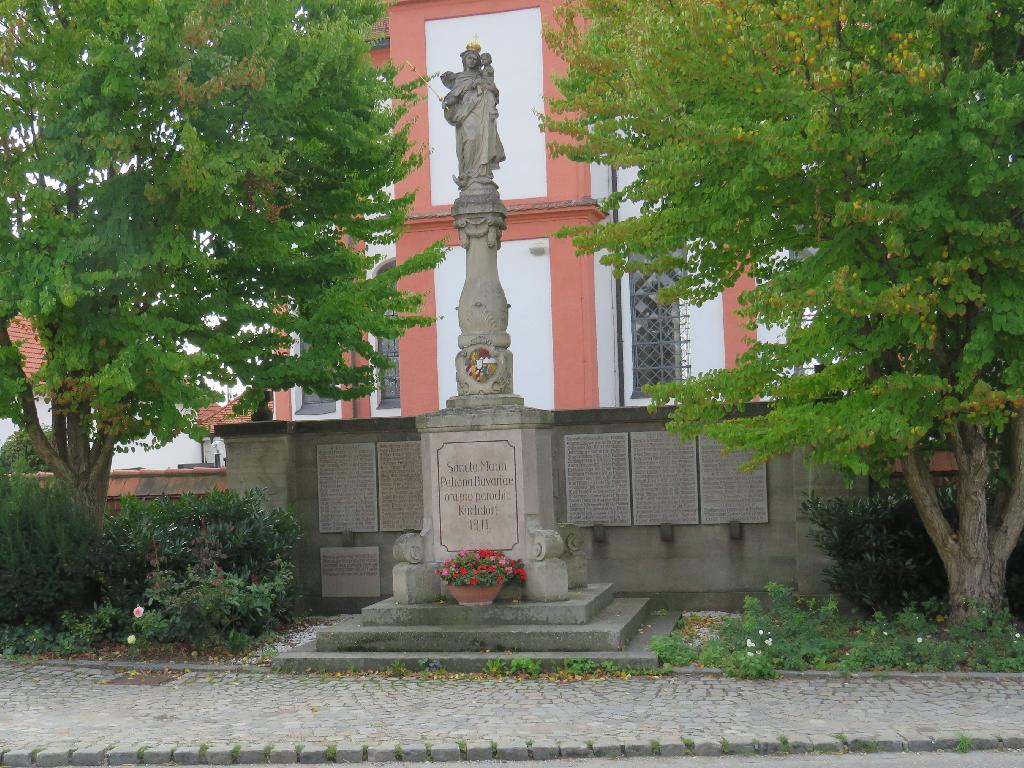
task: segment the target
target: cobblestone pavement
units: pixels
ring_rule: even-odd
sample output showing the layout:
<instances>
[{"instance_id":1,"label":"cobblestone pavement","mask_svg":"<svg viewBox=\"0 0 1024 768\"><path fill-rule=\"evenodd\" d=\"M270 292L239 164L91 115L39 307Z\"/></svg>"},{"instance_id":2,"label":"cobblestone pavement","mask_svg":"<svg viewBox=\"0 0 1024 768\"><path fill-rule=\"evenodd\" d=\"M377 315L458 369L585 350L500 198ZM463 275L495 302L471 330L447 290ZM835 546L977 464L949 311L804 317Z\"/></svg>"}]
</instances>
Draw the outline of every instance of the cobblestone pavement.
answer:
<instances>
[{"instance_id":1,"label":"cobblestone pavement","mask_svg":"<svg viewBox=\"0 0 1024 768\"><path fill-rule=\"evenodd\" d=\"M655 678L574 682L475 680L421 681L401 678L296 676L257 672L190 672L157 686L110 684L111 670L0 663L0 747L28 749L57 745L154 745L344 743L360 745L472 742L563 743L562 756L578 756L563 745L582 745L599 754L598 746L609 739L621 745L650 743L707 742L709 751L724 741L738 752L764 742L825 747L889 751L951 748L962 733L971 737L974 748L1024 747L1024 682L1019 678L910 679L902 677L845 680L807 677L760 682L678 675Z\"/></svg>"}]
</instances>

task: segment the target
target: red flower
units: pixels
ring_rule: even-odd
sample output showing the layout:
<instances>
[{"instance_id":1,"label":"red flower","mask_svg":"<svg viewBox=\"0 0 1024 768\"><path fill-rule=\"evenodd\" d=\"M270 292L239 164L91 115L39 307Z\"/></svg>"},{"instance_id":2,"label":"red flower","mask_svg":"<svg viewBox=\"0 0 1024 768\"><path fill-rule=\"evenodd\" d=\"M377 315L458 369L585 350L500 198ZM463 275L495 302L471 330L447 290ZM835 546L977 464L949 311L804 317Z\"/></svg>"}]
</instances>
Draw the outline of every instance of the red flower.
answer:
<instances>
[{"instance_id":1,"label":"red flower","mask_svg":"<svg viewBox=\"0 0 1024 768\"><path fill-rule=\"evenodd\" d=\"M478 583L478 579L474 577L470 579L469 582L472 585L474 585Z\"/></svg>"}]
</instances>

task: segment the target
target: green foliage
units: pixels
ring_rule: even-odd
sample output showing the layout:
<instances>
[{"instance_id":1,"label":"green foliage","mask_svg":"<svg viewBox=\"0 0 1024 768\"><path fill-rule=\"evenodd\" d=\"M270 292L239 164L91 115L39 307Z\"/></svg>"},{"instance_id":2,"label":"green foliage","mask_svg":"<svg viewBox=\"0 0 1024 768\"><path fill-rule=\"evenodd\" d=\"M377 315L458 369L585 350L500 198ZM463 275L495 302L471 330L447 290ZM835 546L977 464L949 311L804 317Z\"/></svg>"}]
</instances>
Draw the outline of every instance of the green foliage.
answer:
<instances>
[{"instance_id":1,"label":"green foliage","mask_svg":"<svg viewBox=\"0 0 1024 768\"><path fill-rule=\"evenodd\" d=\"M804 501L803 508L816 527L812 532L815 543L832 559L825 572L829 586L856 605L870 611L893 612L906 605L918 603L931 598L945 598L948 592L943 566L908 494L890 491L874 495L870 498L842 497L825 500L813 495ZM949 488L939 494L946 510L955 514L955 498Z\"/></svg>"},{"instance_id":2,"label":"green foliage","mask_svg":"<svg viewBox=\"0 0 1024 768\"><path fill-rule=\"evenodd\" d=\"M33 479L11 476L0 476L0 615L4 623L17 625L25 622L40 624L53 624L66 611L80 611L91 606L98 595L97 573L101 563L97 558L97 534L67 488L58 482L40 483Z\"/></svg>"},{"instance_id":3,"label":"green foliage","mask_svg":"<svg viewBox=\"0 0 1024 768\"><path fill-rule=\"evenodd\" d=\"M160 571L155 573L145 594L145 602L150 608L133 625L141 643L187 643L202 648L224 643L231 649L244 648L248 641L264 634L274 627L292 602L293 571L290 565L281 562L274 577L256 583L214 566L206 570L192 565L182 574Z\"/></svg>"},{"instance_id":4,"label":"green foliage","mask_svg":"<svg viewBox=\"0 0 1024 768\"><path fill-rule=\"evenodd\" d=\"M602 662L592 659L580 657L568 659L563 666L562 672L571 676L581 676L608 675L623 671L615 662L607 661Z\"/></svg>"},{"instance_id":5,"label":"green foliage","mask_svg":"<svg viewBox=\"0 0 1024 768\"><path fill-rule=\"evenodd\" d=\"M540 675L542 670L541 663L537 660L530 657L517 657L510 660L508 666L509 673L513 675L520 675L528 677L536 677Z\"/></svg>"},{"instance_id":6,"label":"green foliage","mask_svg":"<svg viewBox=\"0 0 1024 768\"><path fill-rule=\"evenodd\" d=\"M28 433L20 428L4 441L0 449L0 474L21 473L31 473L43 471L48 469L33 447ZM44 429L44 433L48 439L52 436L52 430Z\"/></svg>"},{"instance_id":7,"label":"green foliage","mask_svg":"<svg viewBox=\"0 0 1024 768\"><path fill-rule=\"evenodd\" d=\"M78 616L69 612L62 614L57 625L23 625L0 624L0 654L7 656L54 654L66 655L86 651L100 640L109 639L118 623L117 613L108 603Z\"/></svg>"},{"instance_id":8,"label":"green foliage","mask_svg":"<svg viewBox=\"0 0 1024 768\"><path fill-rule=\"evenodd\" d=\"M823 601L796 598L792 590L774 583L766 586L768 597L765 603L747 596L741 616L722 622L719 636L696 648L697 660L701 666L720 668L732 676L756 679L776 677L779 670L829 669L850 672L888 670L925 671L1024 671L1024 637L1009 612L979 608L975 616L960 625L949 626L937 600L916 608L905 608L890 617L878 612L868 621L840 614L833 598ZM683 645L679 638L674 645L664 644L669 649Z\"/></svg>"},{"instance_id":9,"label":"green foliage","mask_svg":"<svg viewBox=\"0 0 1024 768\"><path fill-rule=\"evenodd\" d=\"M28 479L0 477L0 650L4 653L72 653L107 638L123 642L128 634L135 634L141 647L159 643L185 643L200 647L224 645L236 653L289 617L296 597L292 560L300 529L291 511L266 509L262 492L220 492L208 496L146 502L126 499L120 515L110 517L101 538L72 500L70 492L55 482L42 486ZM132 612L137 605L146 608L143 616L133 619Z\"/></svg>"},{"instance_id":10,"label":"green foliage","mask_svg":"<svg viewBox=\"0 0 1024 768\"><path fill-rule=\"evenodd\" d=\"M677 634L661 635L652 637L648 644L650 650L656 654L661 664L667 664L673 666L690 666L696 662L699 654L698 649L693 645L685 641Z\"/></svg>"},{"instance_id":11,"label":"green foliage","mask_svg":"<svg viewBox=\"0 0 1024 768\"><path fill-rule=\"evenodd\" d=\"M384 11L379 0L239 0L211 5L207 0L125 0L31 0L0 3L0 243L0 415L33 424L20 396L32 390L51 402L60 445L43 458L63 478L89 468L105 479L113 446L152 436L158 444L195 427L195 411L217 399L214 387L242 381L248 388L242 407L253 410L267 391L298 385L329 397L354 398L373 391L376 371L389 364L366 337L393 338L429 320L416 315L421 297L396 289L397 280L437 264L442 251L436 246L371 279L366 275L378 259L362 248L395 242L411 198L392 199L390 189L421 161L400 122L415 86L397 86L394 66L375 67L368 54L372 27ZM29 383L21 372L21 356L2 331L18 313L37 330L47 361ZM296 336L308 345L301 357L279 353Z\"/></svg>"},{"instance_id":12,"label":"green foliage","mask_svg":"<svg viewBox=\"0 0 1024 768\"><path fill-rule=\"evenodd\" d=\"M489 675L500 676L507 674L508 668L505 662L501 659L489 659L484 666L484 672Z\"/></svg>"},{"instance_id":13,"label":"green foliage","mask_svg":"<svg viewBox=\"0 0 1024 768\"><path fill-rule=\"evenodd\" d=\"M949 561L966 561L992 544L993 559L1004 562L1024 527L1024 471L1010 457L1024 450L1024 313L1024 238L1019 201L1024 199L1024 165L1020 161L1020 127L1024 121L1024 4L1019 0L960 2L816 0L567 0L548 39L569 64L546 125L568 137L556 151L576 160L639 169L637 178L604 203L609 210L629 201L640 215L573 231L579 252L598 253L620 273L633 271L679 275L660 298L700 304L737 285L752 344L733 367L649 389L656 404L675 403L670 428L684 438L705 432L731 450L750 449L754 463L792 451L856 474L889 477L895 460L922 477L934 452L953 447L968 482L983 489L990 476L1005 491L979 513L988 523L987 536L975 535L977 508L957 509L963 525L951 527L939 515L928 481L922 478L916 507L934 523L934 539ZM739 418L754 400L771 400L771 408ZM781 331L757 341L757 324ZM958 611L969 594L957 594L953 608Z\"/></svg>"},{"instance_id":14,"label":"green foliage","mask_svg":"<svg viewBox=\"0 0 1024 768\"><path fill-rule=\"evenodd\" d=\"M214 492L206 496L189 496L143 501L129 497L123 498L121 512L106 519L103 538L104 590L114 604L128 610L142 602L149 575L156 570L181 575L191 569L208 570L214 566L245 581L259 582L274 578L280 569L279 562L290 562L299 537L299 524L293 510L269 508L263 491L252 490L242 493L230 491Z\"/></svg>"}]
</instances>

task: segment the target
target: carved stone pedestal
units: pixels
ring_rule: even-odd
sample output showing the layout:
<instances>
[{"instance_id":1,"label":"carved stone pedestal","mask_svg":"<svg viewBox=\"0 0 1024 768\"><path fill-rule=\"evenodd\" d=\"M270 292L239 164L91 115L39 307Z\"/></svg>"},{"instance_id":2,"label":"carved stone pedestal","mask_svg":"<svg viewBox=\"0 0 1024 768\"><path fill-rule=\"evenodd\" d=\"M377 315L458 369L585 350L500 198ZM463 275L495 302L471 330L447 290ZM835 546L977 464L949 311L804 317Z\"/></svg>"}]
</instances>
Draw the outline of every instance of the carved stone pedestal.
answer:
<instances>
[{"instance_id":1,"label":"carved stone pedestal","mask_svg":"<svg viewBox=\"0 0 1024 768\"><path fill-rule=\"evenodd\" d=\"M418 417L423 460L425 522L419 541L396 546L395 602L411 604L436 600L439 590L433 568L464 549L495 549L522 560L528 576L524 591L527 600L546 602L565 600L568 594L568 570L561 557L566 547L555 528L551 469L551 412L516 405L499 405L487 408L451 409Z\"/></svg>"}]
</instances>

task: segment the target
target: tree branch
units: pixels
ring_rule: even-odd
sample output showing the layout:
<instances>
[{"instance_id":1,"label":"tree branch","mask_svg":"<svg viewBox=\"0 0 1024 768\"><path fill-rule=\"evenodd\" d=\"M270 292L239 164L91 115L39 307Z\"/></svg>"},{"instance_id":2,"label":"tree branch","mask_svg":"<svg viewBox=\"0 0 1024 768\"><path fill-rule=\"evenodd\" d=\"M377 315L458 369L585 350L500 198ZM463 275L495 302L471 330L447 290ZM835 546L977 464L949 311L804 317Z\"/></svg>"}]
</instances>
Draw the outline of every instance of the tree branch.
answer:
<instances>
[{"instance_id":1,"label":"tree branch","mask_svg":"<svg viewBox=\"0 0 1024 768\"><path fill-rule=\"evenodd\" d=\"M942 560L948 567L957 546L956 534L942 513L937 492L932 479L929 462L919 449L915 449L910 451L904 462L904 472L910 492L923 523Z\"/></svg>"},{"instance_id":2,"label":"tree branch","mask_svg":"<svg viewBox=\"0 0 1024 768\"><path fill-rule=\"evenodd\" d=\"M1010 476L1010 489L1003 502L997 510L991 534L991 546L995 556L1005 562L1010 557L1024 530L1024 408L1018 407L1010 421L1010 463L1007 469Z\"/></svg>"}]
</instances>

